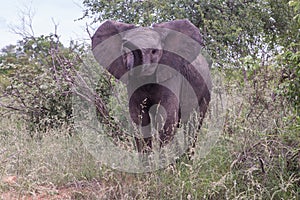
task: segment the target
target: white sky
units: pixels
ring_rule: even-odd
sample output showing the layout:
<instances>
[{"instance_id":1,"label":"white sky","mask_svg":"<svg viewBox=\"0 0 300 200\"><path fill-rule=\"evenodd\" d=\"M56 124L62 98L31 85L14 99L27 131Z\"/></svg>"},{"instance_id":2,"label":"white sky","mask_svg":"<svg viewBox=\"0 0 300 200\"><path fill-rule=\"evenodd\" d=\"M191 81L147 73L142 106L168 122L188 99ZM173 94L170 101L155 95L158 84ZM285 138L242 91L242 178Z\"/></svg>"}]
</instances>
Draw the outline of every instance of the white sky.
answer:
<instances>
[{"instance_id":1,"label":"white sky","mask_svg":"<svg viewBox=\"0 0 300 200\"><path fill-rule=\"evenodd\" d=\"M68 46L70 39L83 41L81 40L86 39L88 43L89 37L85 30L86 20L74 21L83 16L83 11L82 0L0 0L0 49L10 44L15 44L18 40L22 39L21 36L17 35L11 31L10 27L13 27L21 24L22 10L24 11L27 8L31 7L31 9L34 13L33 20L33 27L35 36L45 35L49 35L50 33L54 33L54 25L52 19L58 24L58 30L57 32L60 37L60 41L64 43L67 47Z\"/></svg>"}]
</instances>

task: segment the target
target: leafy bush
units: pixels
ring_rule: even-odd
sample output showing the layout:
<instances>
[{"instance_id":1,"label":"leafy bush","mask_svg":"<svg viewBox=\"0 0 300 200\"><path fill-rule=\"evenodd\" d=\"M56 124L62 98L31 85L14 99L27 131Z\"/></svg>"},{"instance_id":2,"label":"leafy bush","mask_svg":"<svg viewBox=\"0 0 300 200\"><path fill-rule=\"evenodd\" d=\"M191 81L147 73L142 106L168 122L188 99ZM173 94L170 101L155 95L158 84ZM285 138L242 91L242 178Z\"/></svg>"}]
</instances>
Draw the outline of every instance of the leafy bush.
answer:
<instances>
[{"instance_id":1,"label":"leafy bush","mask_svg":"<svg viewBox=\"0 0 300 200\"><path fill-rule=\"evenodd\" d=\"M3 90L0 95L1 101L1 106L11 111L18 111L25 115L29 122L28 123L32 130L36 128L41 129L49 127L54 127L64 122L68 122L72 115L70 86L68 82L62 77L69 73L64 65L71 65L78 66L82 62L77 58L78 51L73 50L71 51L63 46L55 35L44 36L25 38L15 46L9 46L3 49L0 57L1 62L0 67L1 83Z\"/></svg>"}]
</instances>

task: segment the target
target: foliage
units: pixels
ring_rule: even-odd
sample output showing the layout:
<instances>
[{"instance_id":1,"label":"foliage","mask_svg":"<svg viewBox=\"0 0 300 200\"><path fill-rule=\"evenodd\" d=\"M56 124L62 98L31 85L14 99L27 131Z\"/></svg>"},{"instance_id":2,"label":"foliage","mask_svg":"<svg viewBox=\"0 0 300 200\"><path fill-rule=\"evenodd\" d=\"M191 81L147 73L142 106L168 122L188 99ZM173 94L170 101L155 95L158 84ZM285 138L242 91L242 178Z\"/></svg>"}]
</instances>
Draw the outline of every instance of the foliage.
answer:
<instances>
[{"instance_id":1,"label":"foliage","mask_svg":"<svg viewBox=\"0 0 300 200\"><path fill-rule=\"evenodd\" d=\"M69 84L62 79L64 71L59 55L66 57L75 64L79 65L79 59L76 60L76 51L73 52L63 46L55 35L44 36L25 38L16 45L11 45L3 49L0 58L1 63L0 68L1 83L3 90L0 95L1 99L1 106L11 110L19 111L27 116L32 128L38 128L52 127L69 120L71 116L71 100Z\"/></svg>"},{"instance_id":2,"label":"foliage","mask_svg":"<svg viewBox=\"0 0 300 200\"><path fill-rule=\"evenodd\" d=\"M280 93L286 96L293 105L297 113L300 114L300 68L300 31L299 33L300 27L300 1L290 1L289 4L293 7L296 14L293 19L290 23L291 28L288 31L286 35L281 38L283 44L287 42L282 51L282 54L278 56L279 62L282 68L282 80L280 86Z\"/></svg>"},{"instance_id":3,"label":"foliage","mask_svg":"<svg viewBox=\"0 0 300 200\"><path fill-rule=\"evenodd\" d=\"M266 63L278 56L283 63L276 63L281 65L277 73L283 74L287 72L291 78L286 80L281 87L282 91L295 105L300 103L297 102L299 73L299 58L298 60L299 50L299 1L279 0L268 0L234 1L230 0L224 1L201 1L195 0L191 1L183 0L177 1L171 0L157 1L130 1L84 0L83 3L86 8L83 17L88 17L93 18L93 23L101 22L107 19L117 20L122 22L138 24L145 26L165 21L184 18L188 19L199 28L205 41L206 48L214 60L214 66L225 68L229 67L246 68L245 59L249 58Z\"/></svg>"},{"instance_id":4,"label":"foliage","mask_svg":"<svg viewBox=\"0 0 300 200\"><path fill-rule=\"evenodd\" d=\"M282 64L283 69L282 72L282 82L279 87L280 89L279 93L280 93L286 96L293 105L298 113L300 112L300 95L299 97L300 91L300 51L294 52L288 49L285 50L285 51L279 58ZM299 43L296 48L300 48L300 43Z\"/></svg>"},{"instance_id":5,"label":"foliage","mask_svg":"<svg viewBox=\"0 0 300 200\"><path fill-rule=\"evenodd\" d=\"M257 0L251 1L200 1L196 0L190 1L186 0L174 1L175 0L153 1L133 1L129 0L123 1L91 0L84 0L83 3L86 9L83 17L92 17L94 23L103 21L106 19L111 19L129 23L144 25L149 25L160 22L177 19L186 18L199 28L203 35L208 50L219 66L229 66L241 64L237 60L248 55L255 56L262 50L267 47L266 44L270 41L274 49L274 43L278 35L285 35L289 25L288 21L292 18L292 11L287 4L288 0L282 0L274 1L270 0L258 1Z\"/></svg>"}]
</instances>

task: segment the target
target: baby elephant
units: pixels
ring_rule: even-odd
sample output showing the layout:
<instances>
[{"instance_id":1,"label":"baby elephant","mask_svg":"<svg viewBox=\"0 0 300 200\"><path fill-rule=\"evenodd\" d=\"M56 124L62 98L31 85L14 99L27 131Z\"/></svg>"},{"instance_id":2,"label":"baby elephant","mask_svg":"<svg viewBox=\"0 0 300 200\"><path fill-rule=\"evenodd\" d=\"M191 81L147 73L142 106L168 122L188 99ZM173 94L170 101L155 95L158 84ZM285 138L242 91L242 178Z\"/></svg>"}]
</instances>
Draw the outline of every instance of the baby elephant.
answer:
<instances>
[{"instance_id":1,"label":"baby elephant","mask_svg":"<svg viewBox=\"0 0 300 200\"><path fill-rule=\"evenodd\" d=\"M201 54L203 46L202 38L198 28L187 20L177 20L153 25L152 27L138 27L134 25L112 21L106 21L100 26L92 38L92 49L96 60L114 76L126 84L128 93L129 103L129 111L132 122L140 128L140 134L135 136L138 152L149 152L152 148L153 139L157 134L160 143L160 147L163 147L172 141L179 123L183 123L188 121L191 114L194 110L198 110L200 117L200 125L205 114L210 100L211 81L209 69L210 65L207 59Z\"/></svg>"}]
</instances>

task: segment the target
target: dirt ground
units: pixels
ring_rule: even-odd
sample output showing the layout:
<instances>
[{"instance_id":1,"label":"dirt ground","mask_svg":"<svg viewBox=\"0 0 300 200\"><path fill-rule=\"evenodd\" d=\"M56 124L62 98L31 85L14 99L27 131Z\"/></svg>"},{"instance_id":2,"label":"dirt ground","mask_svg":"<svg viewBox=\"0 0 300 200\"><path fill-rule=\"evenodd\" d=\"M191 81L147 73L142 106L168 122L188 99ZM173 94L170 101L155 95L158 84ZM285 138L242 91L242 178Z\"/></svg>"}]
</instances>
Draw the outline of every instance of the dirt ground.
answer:
<instances>
[{"instance_id":1,"label":"dirt ground","mask_svg":"<svg viewBox=\"0 0 300 200\"><path fill-rule=\"evenodd\" d=\"M17 177L13 176L9 177L2 178L2 182L7 186L7 188L4 193L0 194L0 199L3 200L44 200L47 199L56 200L79 199L105 199L105 190L109 189L105 187L100 182L95 180L91 181L80 181L67 184L65 186L57 187L51 185L45 186L35 186L32 192L24 191L18 191L17 186L18 182Z\"/></svg>"}]
</instances>

